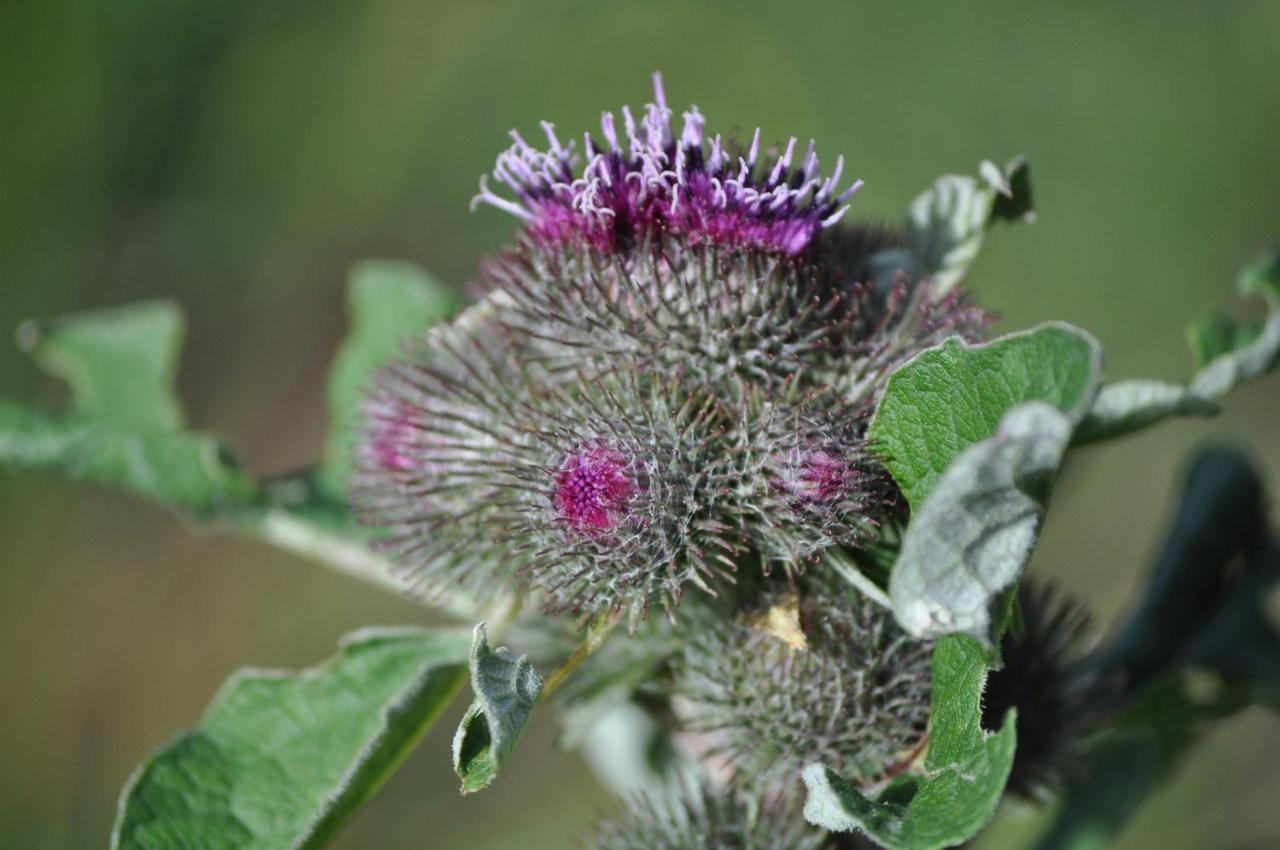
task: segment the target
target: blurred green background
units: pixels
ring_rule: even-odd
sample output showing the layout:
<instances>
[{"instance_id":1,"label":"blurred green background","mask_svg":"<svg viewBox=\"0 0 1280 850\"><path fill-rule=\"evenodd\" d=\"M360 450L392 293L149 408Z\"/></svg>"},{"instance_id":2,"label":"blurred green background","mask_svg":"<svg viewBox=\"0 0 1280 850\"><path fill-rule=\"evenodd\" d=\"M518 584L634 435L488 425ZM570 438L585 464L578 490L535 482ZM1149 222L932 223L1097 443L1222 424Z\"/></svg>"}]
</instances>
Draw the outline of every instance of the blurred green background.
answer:
<instances>
[{"instance_id":1,"label":"blurred green background","mask_svg":"<svg viewBox=\"0 0 1280 850\"><path fill-rule=\"evenodd\" d=\"M1056 317L1090 328L1106 346L1110 376L1184 375L1183 320L1211 307L1237 305L1231 282L1238 264L1280 233L1280 3L1153 2L852 4L834 3L413 2L409 0L119 0L3 0L0 4L0 323L154 296L173 296L189 307L191 330L179 385L194 425L222 433L254 473L282 472L317 458L322 443L324 374L343 328L343 274L354 258L409 257L460 286L515 225L493 209L470 215L466 204L512 125L531 131L544 116L568 136L596 126L600 109L645 102L650 70L662 68L673 105L699 104L715 129L762 124L766 138L815 137L827 157L843 152L866 186L855 200L856 215L894 218L935 175L1023 152L1033 163L1040 222L995 232L970 282L982 304L1001 311L1005 330ZM4 476L0 490L0 847L30 849L104 847L118 789L144 753L196 718L218 685L237 665L300 666L330 655L339 635L362 624L422 622L423 612L271 549L194 529L147 505L44 478ZM1280 378L1240 391L1218 420L1167 424L1146 436L1081 453L1067 472L1034 565L1092 602L1104 623L1121 611L1149 562L1190 448L1209 438L1248 446L1280 493ZM609 802L574 757L555 750L553 725L543 717L494 789L460 802L446 756L450 716L339 841L340 848L560 848ZM1122 847L1199 850L1280 847L1280 723L1253 711L1212 737L1126 831ZM0 362L0 393L54 405L61 394L6 343ZM1016 809L982 842L984 848L1019 847L1036 815Z\"/></svg>"}]
</instances>

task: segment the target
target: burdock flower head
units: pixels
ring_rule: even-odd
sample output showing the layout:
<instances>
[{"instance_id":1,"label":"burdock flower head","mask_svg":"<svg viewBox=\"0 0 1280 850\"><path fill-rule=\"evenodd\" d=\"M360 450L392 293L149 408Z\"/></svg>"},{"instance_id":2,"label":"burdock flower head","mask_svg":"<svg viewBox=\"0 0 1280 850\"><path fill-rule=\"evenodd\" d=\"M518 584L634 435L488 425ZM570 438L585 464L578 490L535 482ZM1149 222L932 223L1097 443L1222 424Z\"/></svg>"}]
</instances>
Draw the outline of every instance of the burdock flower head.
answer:
<instances>
[{"instance_id":1,"label":"burdock flower head","mask_svg":"<svg viewBox=\"0 0 1280 850\"><path fill-rule=\"evenodd\" d=\"M427 590L462 585L481 593L514 586L532 589L550 610L594 614L625 609L635 621L656 605L671 615L690 586L714 595L729 587L742 568L798 574L828 547L861 547L901 508L895 485L864 443L867 423L890 367L950 333L976 336L984 319L957 295L937 299L924 280L873 281L871 255L895 244L891 230L841 223L856 183L842 185L843 160L824 177L812 145L762 149L758 131L746 146L705 132L703 115L692 106L677 133L659 78L654 97L638 119L628 110L602 120L600 141L584 136L580 150L545 125L546 147L538 150L521 136L499 157L493 174L513 195L503 198L483 180L477 201L510 211L523 222L513 243L482 265L475 287L481 303L424 337L382 372L366 403L366 435L357 454L354 503L417 586Z\"/></svg>"},{"instance_id":2,"label":"burdock flower head","mask_svg":"<svg viewBox=\"0 0 1280 850\"><path fill-rule=\"evenodd\" d=\"M831 176L823 176L812 140L802 155L793 136L780 154L763 155L759 128L745 150L717 135L708 138L704 131L705 120L695 105L683 114L682 128L677 136L659 74L654 75L655 97L639 120L624 106L621 128L614 113L603 113L600 142L584 134L581 155L572 140L562 144L551 123L542 122L547 148L535 148L513 129L514 144L499 156L492 175L515 195L514 201L493 192L485 176L473 204L487 203L525 219L529 233L540 240L555 243L585 241L607 253L665 233L685 238L689 243L753 249L794 256L810 248L818 232L837 223L849 209L844 203L860 188L861 180L841 189L844 160L840 157Z\"/></svg>"},{"instance_id":3,"label":"burdock flower head","mask_svg":"<svg viewBox=\"0 0 1280 850\"><path fill-rule=\"evenodd\" d=\"M814 762L838 765L865 782L881 780L908 766L923 747L929 708L931 646L902 632L889 613L837 576L814 570L794 581L766 580L759 589L751 591L734 616L712 616L694 624L677 675L676 689L688 727L701 736L706 753L727 763L738 786L764 788Z\"/></svg>"},{"instance_id":4,"label":"burdock flower head","mask_svg":"<svg viewBox=\"0 0 1280 850\"><path fill-rule=\"evenodd\" d=\"M388 529L382 541L425 582L453 581L482 593L517 573L546 594L549 609L572 612L626 609L637 619L655 602L674 610L686 582L709 590L708 580L732 568L728 526L717 518L724 486L707 425L711 407L681 385L627 373L599 376L571 387L543 379L536 370L525 368L496 328L484 327L485 333L461 337L447 327L430 335L430 351L420 360L395 363L383 373L380 391L368 402L369 429L356 481L357 499L370 509L367 519Z\"/></svg>"}]
</instances>

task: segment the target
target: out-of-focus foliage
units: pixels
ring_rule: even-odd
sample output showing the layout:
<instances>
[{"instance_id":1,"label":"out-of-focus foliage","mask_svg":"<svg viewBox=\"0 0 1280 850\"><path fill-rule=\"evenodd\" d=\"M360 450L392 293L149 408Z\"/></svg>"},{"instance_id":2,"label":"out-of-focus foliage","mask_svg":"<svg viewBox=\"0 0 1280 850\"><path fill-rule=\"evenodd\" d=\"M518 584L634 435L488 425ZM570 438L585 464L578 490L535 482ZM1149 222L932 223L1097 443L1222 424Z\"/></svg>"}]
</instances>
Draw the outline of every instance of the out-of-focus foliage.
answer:
<instances>
[{"instance_id":1,"label":"out-of-focus foliage","mask_svg":"<svg viewBox=\"0 0 1280 850\"><path fill-rule=\"evenodd\" d=\"M379 261L359 263L352 271L348 292L349 332L334 360L328 390L330 430L319 480L327 495L340 501L346 497L346 485L356 435L361 423L361 401L370 389L373 371L402 350L406 342L447 315L457 305L457 294L443 284L429 277L416 267L404 262Z\"/></svg>"},{"instance_id":2,"label":"out-of-focus foliage","mask_svg":"<svg viewBox=\"0 0 1280 850\"><path fill-rule=\"evenodd\" d=\"M121 489L207 517L254 501L257 487L238 470L214 437L181 431L182 413L173 388L184 324L181 308L169 302L153 302L69 316L49 323L28 322L19 330L19 339L43 369L65 380L71 388L71 410L62 417L49 416L0 398L0 464L11 469L55 472L104 487Z\"/></svg>"}]
</instances>

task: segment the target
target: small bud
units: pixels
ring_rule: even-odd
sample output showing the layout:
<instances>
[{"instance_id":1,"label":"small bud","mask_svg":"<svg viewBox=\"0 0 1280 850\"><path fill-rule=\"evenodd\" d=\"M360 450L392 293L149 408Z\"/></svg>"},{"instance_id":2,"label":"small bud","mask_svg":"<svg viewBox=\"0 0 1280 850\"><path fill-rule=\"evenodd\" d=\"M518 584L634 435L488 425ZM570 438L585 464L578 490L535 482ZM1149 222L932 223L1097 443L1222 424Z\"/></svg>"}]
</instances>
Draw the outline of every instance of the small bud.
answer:
<instances>
[{"instance_id":1,"label":"small bud","mask_svg":"<svg viewBox=\"0 0 1280 850\"><path fill-rule=\"evenodd\" d=\"M710 616L689 630L690 643L678 672L676 693L683 702L687 728L706 738L709 757L726 760L732 767L736 784L764 789L814 762L837 765L847 774L870 782L904 766L923 742L929 711L931 646L907 636L895 625L891 613L875 605L837 577L821 575L814 569L794 583L768 581L739 617ZM774 625L787 607L793 605L803 640L795 638L790 627L780 633Z\"/></svg>"},{"instance_id":2,"label":"small bud","mask_svg":"<svg viewBox=\"0 0 1280 850\"><path fill-rule=\"evenodd\" d=\"M857 548L878 537L883 525L898 516L901 502L898 491L884 467L868 450L863 435L871 411L866 405L853 405L825 390L787 404L749 399L738 412L743 428L739 486L735 494L748 518L745 525L765 566L778 563L789 571L799 570L825 548L836 545Z\"/></svg>"}]
</instances>

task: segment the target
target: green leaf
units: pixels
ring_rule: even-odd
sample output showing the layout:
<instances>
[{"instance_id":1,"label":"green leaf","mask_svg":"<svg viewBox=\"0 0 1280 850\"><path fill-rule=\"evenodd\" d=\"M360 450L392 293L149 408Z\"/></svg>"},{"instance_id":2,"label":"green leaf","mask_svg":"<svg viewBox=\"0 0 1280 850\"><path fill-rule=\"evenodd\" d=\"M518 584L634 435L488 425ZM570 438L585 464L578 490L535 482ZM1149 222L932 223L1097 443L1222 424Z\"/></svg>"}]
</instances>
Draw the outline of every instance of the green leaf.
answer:
<instances>
[{"instance_id":1,"label":"green leaf","mask_svg":"<svg viewBox=\"0 0 1280 850\"><path fill-rule=\"evenodd\" d=\"M298 672L240 671L223 686L196 729L182 734L148 758L133 775L123 792L111 845L114 850L169 850L174 847L212 850L309 850L323 846L381 786L464 682L467 635L461 631L365 630L345 638L340 655L321 666Z\"/></svg>"},{"instance_id":2,"label":"green leaf","mask_svg":"<svg viewBox=\"0 0 1280 850\"><path fill-rule=\"evenodd\" d=\"M19 343L45 371L66 381L72 390L73 409L79 414L123 427L154 431L177 431L182 425L182 414L173 390L177 361L184 334L184 319L180 308L170 301L157 301L71 315L48 321L29 321L18 329Z\"/></svg>"},{"instance_id":3,"label":"green leaf","mask_svg":"<svg viewBox=\"0 0 1280 850\"><path fill-rule=\"evenodd\" d=\"M1081 424L1075 439L1075 444L1087 444L1128 434L1173 416L1208 416L1218 412L1222 400L1239 385L1259 378L1280 364L1280 246L1265 253L1241 272L1237 286L1242 294L1262 297L1268 305L1268 316L1263 323L1237 323L1216 314L1197 320L1188 328L1188 338L1197 371L1185 385L1148 380L1121 381L1104 386L1088 415Z\"/></svg>"},{"instance_id":4,"label":"green leaf","mask_svg":"<svg viewBox=\"0 0 1280 850\"><path fill-rule=\"evenodd\" d=\"M1093 336L1066 323L1048 323L1029 330L1010 334L980 345L969 345L954 337L924 351L895 371L889 380L867 435L903 490L913 510L918 509L943 472L965 448L994 434L1007 410L1026 401L1044 401L1076 421L1092 404L1101 375L1101 349Z\"/></svg>"},{"instance_id":5,"label":"green leaf","mask_svg":"<svg viewBox=\"0 0 1280 850\"><path fill-rule=\"evenodd\" d=\"M900 554L889 580L889 595L898 622L910 633L926 639L959 632L971 636L990 649L1003 626L1002 617L992 617L991 609L1019 580L1032 551L1048 501L1048 493L1071 437L1071 421L1054 407L1039 401L1013 407L1004 417L996 434L967 448L951 463L921 505L913 512Z\"/></svg>"},{"instance_id":6,"label":"green leaf","mask_svg":"<svg viewBox=\"0 0 1280 850\"><path fill-rule=\"evenodd\" d=\"M171 302L151 302L25 324L19 331L19 341L43 369L69 383L73 410L64 417L54 417L0 398L0 466L19 471L51 472L104 487L120 489L205 517L254 502L259 496L256 484L243 474L220 444L210 435L181 431L182 416L173 388L184 324L180 308Z\"/></svg>"},{"instance_id":7,"label":"green leaf","mask_svg":"<svg viewBox=\"0 0 1280 850\"><path fill-rule=\"evenodd\" d=\"M471 684L476 697L458 727L453 742L453 763L455 771L462 781L461 792L469 795L492 784L501 768L515 748L542 689L543 681L526 656L518 656L506 647L490 650L485 623L480 623L475 628L470 657Z\"/></svg>"},{"instance_id":8,"label":"green leaf","mask_svg":"<svg viewBox=\"0 0 1280 850\"><path fill-rule=\"evenodd\" d=\"M1012 766L1015 744L1015 719L1012 711L1007 715L1000 731L989 736L981 727L981 694L986 675L986 652L974 639L956 634L939 641L933 656L933 703L929 745L922 777L892 785L875 800L866 796L829 767L815 764L804 769L807 796L804 811L809 822L831 831L860 831L888 850L938 850L970 839L990 820L1001 797Z\"/></svg>"},{"instance_id":9,"label":"green leaf","mask_svg":"<svg viewBox=\"0 0 1280 850\"><path fill-rule=\"evenodd\" d=\"M987 230L995 221L1034 220L1029 167L1023 158L1016 158L1003 170L988 160L981 164L978 177L945 174L910 204L903 230L906 249L891 249L872 258L877 280L888 281L901 272L913 278L924 276L932 278L935 292L940 295L951 289L962 279L980 251Z\"/></svg>"},{"instance_id":10,"label":"green leaf","mask_svg":"<svg viewBox=\"0 0 1280 850\"><path fill-rule=\"evenodd\" d=\"M1246 295L1253 295L1266 299L1273 309L1280 309L1280 244L1275 244L1264 250L1252 261L1242 269L1238 276L1237 285L1240 292Z\"/></svg>"},{"instance_id":11,"label":"green leaf","mask_svg":"<svg viewBox=\"0 0 1280 850\"><path fill-rule=\"evenodd\" d=\"M973 347L953 338L909 361L891 376L869 431L871 441L905 492L913 511L898 561L890 575L890 599L900 617L933 634L946 634L935 647L930 743L921 778L902 778L873 800L845 782L831 766L812 765L805 769L807 819L833 831L861 830L889 850L931 850L967 841L989 821L1002 795L1012 765L1015 731L1012 711L997 734L989 735L981 728L981 694L992 645L997 645L1008 618L990 612L1015 585L1035 537L1050 483L1065 450L1074 423L1088 410L1100 382L1101 352L1096 340L1077 328L1054 323Z\"/></svg>"},{"instance_id":12,"label":"green leaf","mask_svg":"<svg viewBox=\"0 0 1280 850\"><path fill-rule=\"evenodd\" d=\"M321 486L332 496L344 498L353 444L361 426L360 403L369 386L372 373L399 352L406 339L419 334L451 313L457 305L456 293L412 264L390 261L364 261L353 266L348 287L350 329L335 358L329 381L328 400L331 425L324 464L320 471Z\"/></svg>"},{"instance_id":13,"label":"green leaf","mask_svg":"<svg viewBox=\"0 0 1280 850\"><path fill-rule=\"evenodd\" d=\"M1191 349L1195 368L1200 370L1219 357L1230 354L1253 343L1262 332L1263 322L1237 322L1222 314L1216 312L1204 315L1192 321L1187 330L1188 344Z\"/></svg>"},{"instance_id":14,"label":"green leaf","mask_svg":"<svg viewBox=\"0 0 1280 850\"><path fill-rule=\"evenodd\" d=\"M104 420L75 416L64 419L55 418L0 399L0 466L16 471L49 472L104 487L121 489L152 500L186 510L195 516L207 516L252 502L258 494L254 483L237 468L215 439L205 434L132 429Z\"/></svg>"}]
</instances>

